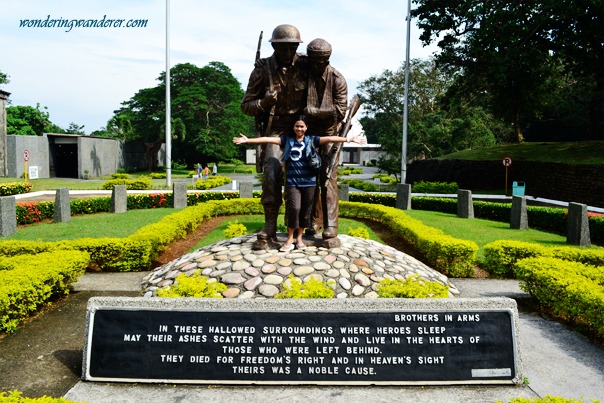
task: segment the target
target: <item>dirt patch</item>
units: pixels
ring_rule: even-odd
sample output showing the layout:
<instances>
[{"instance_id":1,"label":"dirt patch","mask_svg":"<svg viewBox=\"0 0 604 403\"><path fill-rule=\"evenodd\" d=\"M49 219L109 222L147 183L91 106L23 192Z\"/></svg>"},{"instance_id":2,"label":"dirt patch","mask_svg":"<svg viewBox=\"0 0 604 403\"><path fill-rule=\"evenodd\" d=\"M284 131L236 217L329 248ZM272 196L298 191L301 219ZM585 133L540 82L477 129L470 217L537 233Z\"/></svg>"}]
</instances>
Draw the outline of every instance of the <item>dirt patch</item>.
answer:
<instances>
[{"instance_id":1,"label":"dirt patch","mask_svg":"<svg viewBox=\"0 0 604 403\"><path fill-rule=\"evenodd\" d=\"M153 267L157 267L167 263L180 257L187 253L189 249L214 230L221 222L227 218L227 216L220 216L216 217L212 217L204 221L192 232L187 235L186 238L175 241L162 253L158 257L153 263Z\"/></svg>"}]
</instances>

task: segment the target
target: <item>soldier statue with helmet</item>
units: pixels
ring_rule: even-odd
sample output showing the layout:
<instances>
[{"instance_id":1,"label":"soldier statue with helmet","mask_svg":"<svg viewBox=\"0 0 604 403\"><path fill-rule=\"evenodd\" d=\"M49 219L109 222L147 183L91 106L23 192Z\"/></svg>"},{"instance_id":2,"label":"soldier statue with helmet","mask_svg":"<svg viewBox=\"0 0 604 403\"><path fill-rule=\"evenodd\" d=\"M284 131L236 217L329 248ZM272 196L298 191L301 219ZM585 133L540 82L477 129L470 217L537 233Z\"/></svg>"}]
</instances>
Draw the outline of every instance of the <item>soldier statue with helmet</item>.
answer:
<instances>
[{"instance_id":1,"label":"soldier statue with helmet","mask_svg":"<svg viewBox=\"0 0 604 403\"><path fill-rule=\"evenodd\" d=\"M329 61L332 51L331 45L324 39L318 38L311 41L307 46L307 52L309 65L308 92L304 113L309 119L309 134L322 136L347 135L341 132L343 121L347 111L347 82L341 73L331 66ZM322 227L322 237L324 241L324 246L331 247L340 246L337 240L339 211L338 198L337 168L333 169L338 164L341 148L334 143L329 143L321 146L321 153L322 163L319 173L311 219L313 225L306 230L307 234L317 234Z\"/></svg>"},{"instance_id":2,"label":"soldier statue with helmet","mask_svg":"<svg viewBox=\"0 0 604 403\"><path fill-rule=\"evenodd\" d=\"M302 41L298 29L292 25L284 24L274 28L270 42L275 52L269 57L258 60L250 76L246 92L241 104L242 111L247 115L256 117L258 136L285 136L290 132L296 119L302 112L306 104L308 75L307 60L296 53L298 46ZM264 143L261 155L257 155L260 161L263 178L261 202L264 208L265 226L257 235L256 249L266 248L276 240L277 220L282 201L283 170L280 162L282 151L278 145Z\"/></svg>"}]
</instances>

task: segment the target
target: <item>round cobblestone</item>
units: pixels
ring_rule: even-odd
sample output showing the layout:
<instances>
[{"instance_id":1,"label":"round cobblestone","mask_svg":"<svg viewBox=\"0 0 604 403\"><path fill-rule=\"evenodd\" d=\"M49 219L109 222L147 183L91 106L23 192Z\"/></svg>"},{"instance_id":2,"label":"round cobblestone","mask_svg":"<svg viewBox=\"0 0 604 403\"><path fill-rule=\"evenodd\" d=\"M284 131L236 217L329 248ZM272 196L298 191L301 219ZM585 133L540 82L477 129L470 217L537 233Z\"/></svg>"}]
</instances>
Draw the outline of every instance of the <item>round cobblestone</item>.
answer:
<instances>
[{"instance_id":1,"label":"round cobblestone","mask_svg":"<svg viewBox=\"0 0 604 403\"><path fill-rule=\"evenodd\" d=\"M222 295L227 298L272 298L283 289L291 274L305 282L314 278L328 283L336 292L336 298L377 298L377 285L385 278L404 279L412 275L417 275L426 280L439 282L449 287L450 295L458 295L459 291L445 276L412 257L392 248L370 240L343 235L338 236L342 246L330 249L319 247L308 247L304 250L296 250L291 253L284 253L277 250L263 251L252 251L252 244L256 239L256 235L246 235L201 248L153 270L143 280L142 288L145 297L154 297L158 289L171 286L176 278L182 273L189 275L199 270L212 281L218 281L227 284L228 288Z\"/></svg>"}]
</instances>

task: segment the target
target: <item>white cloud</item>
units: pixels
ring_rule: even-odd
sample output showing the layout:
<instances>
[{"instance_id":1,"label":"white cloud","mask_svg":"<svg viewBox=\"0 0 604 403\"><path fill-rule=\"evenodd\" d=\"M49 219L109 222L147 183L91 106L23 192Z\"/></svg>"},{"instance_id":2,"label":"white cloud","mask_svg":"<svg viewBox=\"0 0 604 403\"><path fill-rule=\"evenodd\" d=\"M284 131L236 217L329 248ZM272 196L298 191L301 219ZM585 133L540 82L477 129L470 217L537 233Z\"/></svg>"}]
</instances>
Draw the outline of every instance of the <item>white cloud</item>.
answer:
<instances>
[{"instance_id":1,"label":"white cloud","mask_svg":"<svg viewBox=\"0 0 604 403\"><path fill-rule=\"evenodd\" d=\"M39 0L4 0L0 19L1 53L0 71L9 75L11 82L2 89L12 93L10 98L15 105L47 105L52 121L66 128L72 121L85 126L85 131L90 132L104 126L115 110L138 90L157 85L156 79L165 68L165 0L95 1L57 0L50 2ZM333 45L332 63L348 80L350 94L354 93L358 83L387 69L397 69L405 59L406 4L389 0L312 0L304 2L285 0L227 0L170 0L170 51L171 65L187 62L202 66L212 61L220 61L227 65L244 88L252 68L259 34L263 30L262 55L267 56L273 53L269 41L273 27L283 23L293 24L300 29L303 41L298 51L305 52L306 44L316 37L322 37ZM146 28L73 28L69 33L63 28L19 28L20 19L45 19L49 16L57 19L148 19ZM418 30L412 25L411 58L427 58L436 48L421 49Z\"/></svg>"}]
</instances>

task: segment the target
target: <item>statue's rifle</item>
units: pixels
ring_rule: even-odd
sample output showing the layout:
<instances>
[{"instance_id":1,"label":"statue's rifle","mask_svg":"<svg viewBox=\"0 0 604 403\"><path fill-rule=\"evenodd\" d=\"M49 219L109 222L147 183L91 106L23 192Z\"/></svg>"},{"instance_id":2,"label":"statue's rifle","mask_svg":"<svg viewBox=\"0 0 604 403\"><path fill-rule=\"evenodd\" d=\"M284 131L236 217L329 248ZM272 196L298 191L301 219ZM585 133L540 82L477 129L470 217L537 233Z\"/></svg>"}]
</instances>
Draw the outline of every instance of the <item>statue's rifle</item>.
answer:
<instances>
[{"instance_id":1,"label":"statue's rifle","mask_svg":"<svg viewBox=\"0 0 604 403\"><path fill-rule=\"evenodd\" d=\"M351 128L352 119L355 115L360 107L361 103L358 95L354 95L350 102L349 106L347 110L346 119L342 126L340 131L338 134L339 137L346 137ZM339 143L331 148L332 158L329 159L330 163L326 172L326 177L329 178L335 167L338 162L337 158L342 147L344 143Z\"/></svg>"},{"instance_id":2,"label":"statue's rifle","mask_svg":"<svg viewBox=\"0 0 604 403\"><path fill-rule=\"evenodd\" d=\"M256 171L260 174L263 170L263 148L261 144L256 145ZM260 137L264 135L263 124L261 116L256 116L255 119L256 136ZM256 54L255 57L255 64L256 66L260 58L261 44L262 43L263 31L261 31L259 36Z\"/></svg>"}]
</instances>

